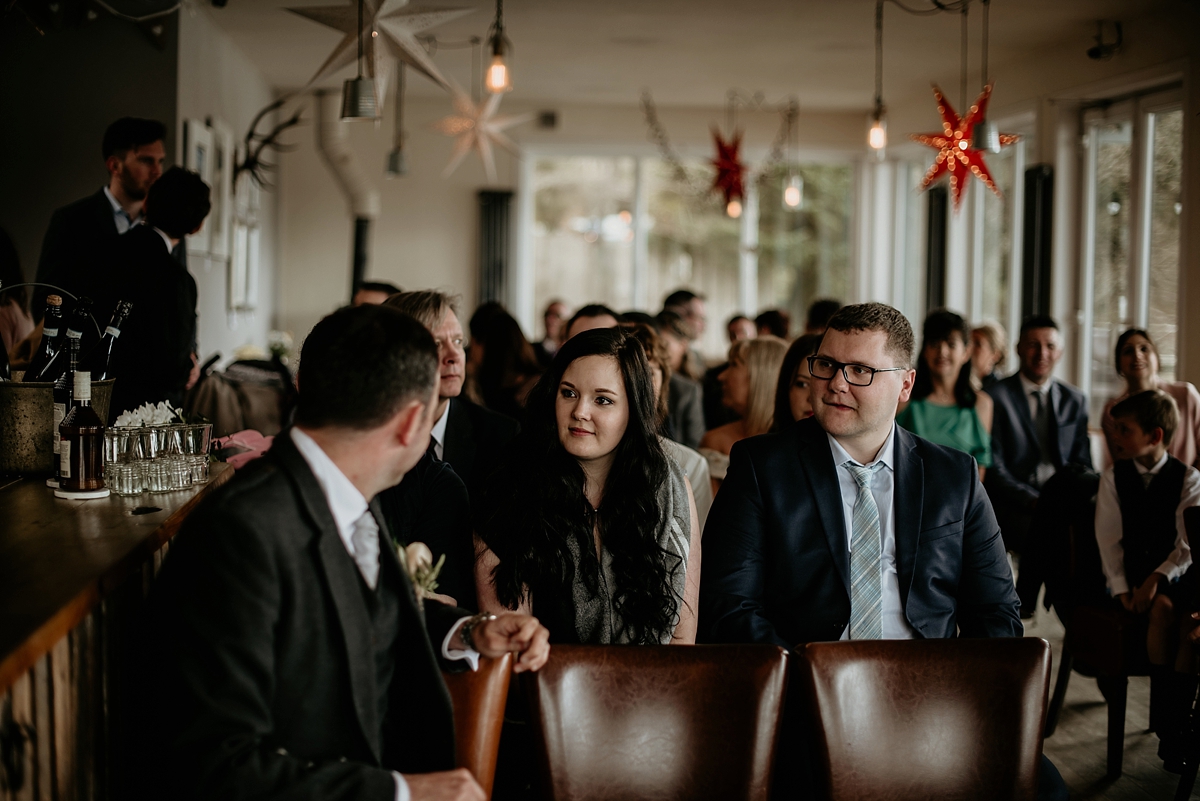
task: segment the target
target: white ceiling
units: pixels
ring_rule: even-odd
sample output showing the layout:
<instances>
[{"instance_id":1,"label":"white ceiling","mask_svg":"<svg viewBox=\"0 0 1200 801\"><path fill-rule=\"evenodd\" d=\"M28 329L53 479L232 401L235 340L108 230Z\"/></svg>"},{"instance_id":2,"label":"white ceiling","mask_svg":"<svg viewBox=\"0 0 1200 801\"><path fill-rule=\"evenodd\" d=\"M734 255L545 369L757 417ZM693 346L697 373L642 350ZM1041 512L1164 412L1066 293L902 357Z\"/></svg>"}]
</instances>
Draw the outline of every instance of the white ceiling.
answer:
<instances>
[{"instance_id":1,"label":"white ceiling","mask_svg":"<svg viewBox=\"0 0 1200 801\"><path fill-rule=\"evenodd\" d=\"M857 110L870 108L873 93L875 0L509 0L505 5L506 28L513 45L514 101L628 105L636 103L642 87L650 88L660 105L712 107L722 105L728 88L764 92L769 102L794 94L806 110ZM991 73L1002 77L1004 64L1024 61L1059 46L1085 60L1099 18L1129 20L1179 4L1170 0L993 0L991 7ZM283 10L289 6L332 4L328 0L230 0L227 7L210 9L213 17L279 90L303 86L341 38L340 33ZM937 80L955 97L959 86L960 15L911 16L889 2L884 11L885 96L927 91L929 80ZM494 14L494 5L480 0L436 0L425 5L477 8L476 12L430 31L447 42L485 34ZM467 87L472 75L470 49L442 49L434 56L438 66ZM978 85L980 3L972 3L970 59L972 85ZM442 92L431 82L415 74L409 82L410 94L432 96ZM910 7L930 7L930 0L904 0ZM335 87L350 71L327 82Z\"/></svg>"}]
</instances>

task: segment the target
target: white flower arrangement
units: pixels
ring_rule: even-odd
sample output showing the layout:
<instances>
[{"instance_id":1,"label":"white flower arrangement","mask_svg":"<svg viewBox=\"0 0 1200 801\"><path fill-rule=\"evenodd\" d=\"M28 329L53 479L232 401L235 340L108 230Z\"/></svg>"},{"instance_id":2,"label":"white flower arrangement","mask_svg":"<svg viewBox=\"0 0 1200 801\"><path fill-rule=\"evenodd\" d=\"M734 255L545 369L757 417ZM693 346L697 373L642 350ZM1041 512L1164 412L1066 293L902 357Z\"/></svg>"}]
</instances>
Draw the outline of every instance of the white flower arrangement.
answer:
<instances>
[{"instance_id":1,"label":"white flower arrangement","mask_svg":"<svg viewBox=\"0 0 1200 801\"><path fill-rule=\"evenodd\" d=\"M172 407L168 401L162 401L156 404L146 403L136 409L124 412L118 416L115 422L116 427L134 427L166 425L185 422L182 410Z\"/></svg>"}]
</instances>

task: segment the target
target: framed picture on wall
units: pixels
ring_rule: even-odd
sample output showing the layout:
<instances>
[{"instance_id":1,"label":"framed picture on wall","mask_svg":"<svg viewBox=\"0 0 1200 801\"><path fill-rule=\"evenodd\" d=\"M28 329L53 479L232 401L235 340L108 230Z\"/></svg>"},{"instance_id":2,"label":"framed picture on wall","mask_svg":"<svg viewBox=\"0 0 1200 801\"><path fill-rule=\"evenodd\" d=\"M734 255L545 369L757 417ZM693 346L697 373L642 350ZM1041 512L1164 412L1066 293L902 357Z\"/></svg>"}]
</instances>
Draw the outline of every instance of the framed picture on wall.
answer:
<instances>
[{"instance_id":1,"label":"framed picture on wall","mask_svg":"<svg viewBox=\"0 0 1200 801\"><path fill-rule=\"evenodd\" d=\"M212 208L204 226L209 229L209 252L216 259L224 260L230 256L231 222L233 217L232 176L236 155L234 136L231 128L220 120L210 120L213 148L212 182L210 183Z\"/></svg>"},{"instance_id":2,"label":"framed picture on wall","mask_svg":"<svg viewBox=\"0 0 1200 801\"><path fill-rule=\"evenodd\" d=\"M204 122L199 120L186 120L184 126L184 166L188 169L196 171L209 186L213 186L214 146L212 132ZM198 233L187 237L188 252L207 255L210 249L210 237L211 229L207 222Z\"/></svg>"}]
</instances>

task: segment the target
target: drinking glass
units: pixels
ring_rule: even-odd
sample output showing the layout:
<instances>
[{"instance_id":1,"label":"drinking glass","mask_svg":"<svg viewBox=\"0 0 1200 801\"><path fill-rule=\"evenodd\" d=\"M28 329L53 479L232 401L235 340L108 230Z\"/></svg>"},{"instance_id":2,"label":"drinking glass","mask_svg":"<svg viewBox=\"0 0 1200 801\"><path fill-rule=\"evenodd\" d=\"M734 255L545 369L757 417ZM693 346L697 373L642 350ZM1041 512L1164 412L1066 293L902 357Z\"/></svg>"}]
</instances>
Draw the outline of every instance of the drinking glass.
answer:
<instances>
[{"instance_id":1,"label":"drinking glass","mask_svg":"<svg viewBox=\"0 0 1200 801\"><path fill-rule=\"evenodd\" d=\"M183 453L192 456L207 455L211 440L212 425L208 423L202 424L192 424L184 426L183 435Z\"/></svg>"},{"instance_id":2,"label":"drinking glass","mask_svg":"<svg viewBox=\"0 0 1200 801\"><path fill-rule=\"evenodd\" d=\"M144 464L146 487L152 493L166 492L171 490L171 466L163 460L155 460Z\"/></svg>"},{"instance_id":3,"label":"drinking glass","mask_svg":"<svg viewBox=\"0 0 1200 801\"><path fill-rule=\"evenodd\" d=\"M206 484L209 480L209 462L207 454L202 456L193 456L189 457L192 477L193 484Z\"/></svg>"}]
</instances>

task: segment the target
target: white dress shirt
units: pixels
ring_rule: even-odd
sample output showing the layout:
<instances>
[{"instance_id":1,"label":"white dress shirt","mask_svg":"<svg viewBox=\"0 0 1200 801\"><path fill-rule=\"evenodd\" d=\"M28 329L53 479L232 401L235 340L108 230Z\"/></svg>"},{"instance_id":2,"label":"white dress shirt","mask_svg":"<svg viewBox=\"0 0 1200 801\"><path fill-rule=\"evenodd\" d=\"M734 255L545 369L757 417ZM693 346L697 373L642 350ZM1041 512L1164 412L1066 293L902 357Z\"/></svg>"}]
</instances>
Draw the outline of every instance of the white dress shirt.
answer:
<instances>
[{"instance_id":1,"label":"white dress shirt","mask_svg":"<svg viewBox=\"0 0 1200 801\"><path fill-rule=\"evenodd\" d=\"M1131 591L1123 562L1123 528L1119 499L1115 485L1114 468L1110 467L1103 472L1097 498L1095 522L1095 532L1109 591L1114 597ZM1190 547L1183 519L1183 511L1190 506L1200 505L1200 471L1188 465L1185 476L1180 501L1176 513L1176 537L1174 549L1156 570L1173 582L1182 576L1191 563ZM1134 460L1134 465L1140 475L1157 475L1167 462L1169 454L1165 454L1151 469Z\"/></svg>"},{"instance_id":2,"label":"white dress shirt","mask_svg":"<svg viewBox=\"0 0 1200 801\"><path fill-rule=\"evenodd\" d=\"M301 455L309 466L322 490L332 515L340 538L351 557L355 557L353 538L356 523L369 509L368 501L329 457L315 440L299 428L294 427L289 431L292 439ZM453 636L469 618L464 617L455 624L445 638L442 645L442 655L449 660L467 659L473 670L477 669L479 654L472 650L449 649L449 645ZM400 773L393 771L396 784L395 801L410 801L411 793L406 782ZM380 548L391 547L391 543L381 542Z\"/></svg>"},{"instance_id":3,"label":"white dress shirt","mask_svg":"<svg viewBox=\"0 0 1200 801\"><path fill-rule=\"evenodd\" d=\"M450 409L450 403L448 402L445 409L434 425L431 432L431 438L436 458L440 460L444 460L444 447L448 417Z\"/></svg>"},{"instance_id":4,"label":"white dress shirt","mask_svg":"<svg viewBox=\"0 0 1200 801\"><path fill-rule=\"evenodd\" d=\"M883 639L912 639L915 635L905 616L899 587L896 559L894 488L894 446L895 424L873 462L863 466L869 467L881 462L883 466L871 475L870 489L879 511L881 540L882 604L881 632ZM860 466L831 434L827 433L836 467L843 508L848 552L852 547L852 516L859 489L857 481L845 465L847 461ZM840 639L849 640L849 625Z\"/></svg>"},{"instance_id":5,"label":"white dress shirt","mask_svg":"<svg viewBox=\"0 0 1200 801\"><path fill-rule=\"evenodd\" d=\"M142 223L144 219L144 212L139 214L136 218L131 218L125 210L116 199L107 186L105 186L103 191L113 210L114 223L119 234L124 234L133 227Z\"/></svg>"}]
</instances>

